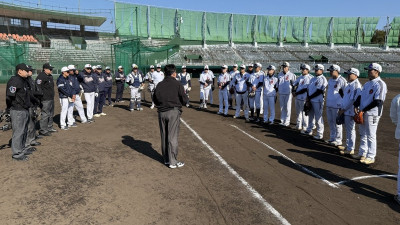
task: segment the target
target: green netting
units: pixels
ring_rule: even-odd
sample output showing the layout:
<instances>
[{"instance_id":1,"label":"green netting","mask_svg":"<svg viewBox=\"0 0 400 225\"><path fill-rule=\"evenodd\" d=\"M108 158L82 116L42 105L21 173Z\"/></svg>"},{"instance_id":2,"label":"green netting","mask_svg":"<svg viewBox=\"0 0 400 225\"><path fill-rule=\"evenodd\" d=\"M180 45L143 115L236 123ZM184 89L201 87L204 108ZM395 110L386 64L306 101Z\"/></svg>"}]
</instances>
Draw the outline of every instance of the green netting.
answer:
<instances>
[{"instance_id":1,"label":"green netting","mask_svg":"<svg viewBox=\"0 0 400 225\"><path fill-rule=\"evenodd\" d=\"M286 42L291 43L300 43L304 41L303 35L304 17L285 17L284 20L285 24L284 22L285 29L284 35Z\"/></svg>"},{"instance_id":2,"label":"green netting","mask_svg":"<svg viewBox=\"0 0 400 225\"><path fill-rule=\"evenodd\" d=\"M148 36L147 31L147 6L122 3L115 3L115 11L117 12L115 16L116 31L118 35L125 36L133 36L146 37ZM151 19L150 22L151 24Z\"/></svg>"},{"instance_id":3,"label":"green netting","mask_svg":"<svg viewBox=\"0 0 400 225\"><path fill-rule=\"evenodd\" d=\"M254 16L246 15L234 15L233 18L233 28L232 32L233 38L232 38L234 42L252 42L252 33L251 35L252 22L254 18Z\"/></svg>"},{"instance_id":4,"label":"green netting","mask_svg":"<svg viewBox=\"0 0 400 225\"><path fill-rule=\"evenodd\" d=\"M394 17L391 24L391 29L388 36L388 46L397 47L399 46L399 40L400 32L399 34L400 28L400 17Z\"/></svg>"},{"instance_id":5,"label":"green netting","mask_svg":"<svg viewBox=\"0 0 400 225\"><path fill-rule=\"evenodd\" d=\"M330 29L329 28L330 18L326 17L311 17L313 18L309 18L309 28L310 32L309 43L325 44L329 42L328 38Z\"/></svg>"},{"instance_id":6,"label":"green netting","mask_svg":"<svg viewBox=\"0 0 400 225\"><path fill-rule=\"evenodd\" d=\"M194 40L198 41L202 40L202 18L203 14L202 12L190 11L180 10L179 13L180 17L182 17L182 22L180 28L180 37L187 40Z\"/></svg>"},{"instance_id":7,"label":"green netting","mask_svg":"<svg viewBox=\"0 0 400 225\"><path fill-rule=\"evenodd\" d=\"M361 19L361 27L362 35L361 33L360 43L363 44L371 44L371 40L373 35L374 35L376 28L377 25L379 21L379 17L364 17L362 18Z\"/></svg>"},{"instance_id":8,"label":"green netting","mask_svg":"<svg viewBox=\"0 0 400 225\"><path fill-rule=\"evenodd\" d=\"M355 43L357 19L357 17L345 17L341 18L335 18L334 21L333 38L333 42L341 44L346 43Z\"/></svg>"},{"instance_id":9,"label":"green netting","mask_svg":"<svg viewBox=\"0 0 400 225\"><path fill-rule=\"evenodd\" d=\"M151 23L150 29L151 37L158 38L170 38L174 36L175 22L175 14L176 10L163 8L150 7L150 25ZM144 17L144 22L146 18ZM147 30L147 25L146 28Z\"/></svg>"},{"instance_id":10,"label":"green netting","mask_svg":"<svg viewBox=\"0 0 400 225\"><path fill-rule=\"evenodd\" d=\"M221 41L229 41L229 29L230 14L214 13L206 13L206 40Z\"/></svg>"},{"instance_id":11,"label":"green netting","mask_svg":"<svg viewBox=\"0 0 400 225\"><path fill-rule=\"evenodd\" d=\"M278 41L278 35L279 31L278 30L278 26L279 16L257 16L257 25L258 29L257 31L256 38L258 42L275 43Z\"/></svg>"}]
</instances>

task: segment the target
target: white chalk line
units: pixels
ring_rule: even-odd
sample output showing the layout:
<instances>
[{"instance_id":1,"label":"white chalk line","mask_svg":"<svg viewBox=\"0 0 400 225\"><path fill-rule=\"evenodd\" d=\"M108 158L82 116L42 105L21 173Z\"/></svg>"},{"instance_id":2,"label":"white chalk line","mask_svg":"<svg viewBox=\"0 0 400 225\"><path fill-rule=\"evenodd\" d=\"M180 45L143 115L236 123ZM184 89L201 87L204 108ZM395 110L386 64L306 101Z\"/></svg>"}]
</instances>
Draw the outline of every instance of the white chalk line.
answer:
<instances>
[{"instance_id":1,"label":"white chalk line","mask_svg":"<svg viewBox=\"0 0 400 225\"><path fill-rule=\"evenodd\" d=\"M234 125L230 125L243 133L252 139L268 148L269 149L273 151L300 168L307 173L319 179L330 186L331 187L335 188L339 188L339 186L329 181L312 171L297 163L293 160L279 151L275 149L267 144L263 142L251 135Z\"/></svg>"},{"instance_id":2,"label":"white chalk line","mask_svg":"<svg viewBox=\"0 0 400 225\"><path fill-rule=\"evenodd\" d=\"M380 175L371 175L355 177L347 180L345 180L335 183L336 185L340 185L350 182L358 180L360 180L374 178L390 177L394 177L397 178L397 175L389 174L382 174Z\"/></svg>"},{"instance_id":3,"label":"white chalk line","mask_svg":"<svg viewBox=\"0 0 400 225\"><path fill-rule=\"evenodd\" d=\"M282 224L286 225L290 225L290 224L276 209L263 198L261 194L260 194L242 177L217 153L209 144L202 139L196 131L194 131L181 117L181 122L186 126L203 145L207 147L214 156L218 159L220 163L226 167L230 173L236 177L246 188L252 195L255 198L261 202L269 212L273 214Z\"/></svg>"}]
</instances>

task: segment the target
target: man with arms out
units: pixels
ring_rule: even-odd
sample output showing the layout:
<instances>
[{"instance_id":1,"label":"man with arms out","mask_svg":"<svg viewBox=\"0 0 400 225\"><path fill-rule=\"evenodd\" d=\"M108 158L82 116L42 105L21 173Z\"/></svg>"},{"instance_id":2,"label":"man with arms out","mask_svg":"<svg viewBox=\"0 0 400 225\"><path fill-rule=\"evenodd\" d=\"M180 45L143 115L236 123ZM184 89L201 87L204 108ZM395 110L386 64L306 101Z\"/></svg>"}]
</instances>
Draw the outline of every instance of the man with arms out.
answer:
<instances>
[{"instance_id":1,"label":"man with arms out","mask_svg":"<svg viewBox=\"0 0 400 225\"><path fill-rule=\"evenodd\" d=\"M168 168L175 168L184 166L184 163L177 160L178 152L178 138L179 134L180 118L182 111L182 105L186 104L187 100L188 100L183 87L176 79L176 68L174 64L165 65L164 72L165 70L165 79L159 83L155 90L154 97L154 102L158 110L158 114L161 138L162 154L164 159L164 163L170 167Z\"/></svg>"}]
</instances>

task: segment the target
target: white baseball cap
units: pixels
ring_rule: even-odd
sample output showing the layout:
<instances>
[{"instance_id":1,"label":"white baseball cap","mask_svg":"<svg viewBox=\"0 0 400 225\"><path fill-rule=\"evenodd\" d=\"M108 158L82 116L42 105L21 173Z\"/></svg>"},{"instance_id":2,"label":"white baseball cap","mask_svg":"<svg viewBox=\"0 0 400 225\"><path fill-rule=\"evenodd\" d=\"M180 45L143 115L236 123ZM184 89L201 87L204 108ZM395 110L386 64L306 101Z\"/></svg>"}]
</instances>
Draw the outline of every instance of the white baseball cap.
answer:
<instances>
[{"instance_id":1,"label":"white baseball cap","mask_svg":"<svg viewBox=\"0 0 400 225\"><path fill-rule=\"evenodd\" d=\"M97 65L96 68L98 69L102 69L102 66L101 65Z\"/></svg>"},{"instance_id":2,"label":"white baseball cap","mask_svg":"<svg viewBox=\"0 0 400 225\"><path fill-rule=\"evenodd\" d=\"M233 67L238 67L238 64L234 64Z\"/></svg>"},{"instance_id":3,"label":"white baseball cap","mask_svg":"<svg viewBox=\"0 0 400 225\"><path fill-rule=\"evenodd\" d=\"M222 65L221 68L226 69L229 67L226 65Z\"/></svg>"},{"instance_id":4,"label":"white baseball cap","mask_svg":"<svg viewBox=\"0 0 400 225\"><path fill-rule=\"evenodd\" d=\"M280 66L286 67L290 67L290 66L289 62L285 62Z\"/></svg>"},{"instance_id":5,"label":"white baseball cap","mask_svg":"<svg viewBox=\"0 0 400 225\"><path fill-rule=\"evenodd\" d=\"M61 72L68 72L69 71L68 67L62 67Z\"/></svg>"},{"instance_id":6,"label":"white baseball cap","mask_svg":"<svg viewBox=\"0 0 400 225\"><path fill-rule=\"evenodd\" d=\"M111 69L108 65L105 69L106 70L110 70Z\"/></svg>"},{"instance_id":7,"label":"white baseball cap","mask_svg":"<svg viewBox=\"0 0 400 225\"><path fill-rule=\"evenodd\" d=\"M324 66L321 64L317 64L314 66L314 70L324 70Z\"/></svg>"},{"instance_id":8,"label":"white baseball cap","mask_svg":"<svg viewBox=\"0 0 400 225\"><path fill-rule=\"evenodd\" d=\"M256 63L255 62L254 67L258 67L262 68L262 64L260 63Z\"/></svg>"},{"instance_id":9,"label":"white baseball cap","mask_svg":"<svg viewBox=\"0 0 400 225\"><path fill-rule=\"evenodd\" d=\"M68 69L71 70L75 70L76 69L74 65L68 65Z\"/></svg>"},{"instance_id":10,"label":"white baseball cap","mask_svg":"<svg viewBox=\"0 0 400 225\"><path fill-rule=\"evenodd\" d=\"M209 69L209 67L210 66L206 65L205 64L204 69Z\"/></svg>"},{"instance_id":11,"label":"white baseball cap","mask_svg":"<svg viewBox=\"0 0 400 225\"><path fill-rule=\"evenodd\" d=\"M366 70L375 70L379 72L380 74L382 71L382 66L380 64L376 63L371 63L369 66L364 68Z\"/></svg>"},{"instance_id":12,"label":"white baseball cap","mask_svg":"<svg viewBox=\"0 0 400 225\"><path fill-rule=\"evenodd\" d=\"M336 65L337 64L333 64L326 70L329 71L338 71L340 74L340 66Z\"/></svg>"},{"instance_id":13,"label":"white baseball cap","mask_svg":"<svg viewBox=\"0 0 400 225\"><path fill-rule=\"evenodd\" d=\"M92 70L93 70L97 69L97 66L92 66Z\"/></svg>"},{"instance_id":14,"label":"white baseball cap","mask_svg":"<svg viewBox=\"0 0 400 225\"><path fill-rule=\"evenodd\" d=\"M246 65L244 64L243 63L240 67L240 68L245 69L246 69Z\"/></svg>"},{"instance_id":15,"label":"white baseball cap","mask_svg":"<svg viewBox=\"0 0 400 225\"><path fill-rule=\"evenodd\" d=\"M303 70L307 69L309 72L311 70L310 66L307 64L301 64L300 69Z\"/></svg>"},{"instance_id":16,"label":"white baseball cap","mask_svg":"<svg viewBox=\"0 0 400 225\"><path fill-rule=\"evenodd\" d=\"M186 67L186 65L184 65L183 64L182 69L185 69Z\"/></svg>"},{"instance_id":17,"label":"white baseball cap","mask_svg":"<svg viewBox=\"0 0 400 225\"><path fill-rule=\"evenodd\" d=\"M91 64L85 64L85 68L92 68Z\"/></svg>"},{"instance_id":18,"label":"white baseball cap","mask_svg":"<svg viewBox=\"0 0 400 225\"><path fill-rule=\"evenodd\" d=\"M357 75L355 76L359 77L360 73L358 69L354 68L353 68L349 69L349 70L344 72L344 73L349 75L352 74Z\"/></svg>"},{"instance_id":19,"label":"white baseball cap","mask_svg":"<svg viewBox=\"0 0 400 225\"><path fill-rule=\"evenodd\" d=\"M138 66L136 64L132 64L132 68L138 68Z\"/></svg>"},{"instance_id":20,"label":"white baseball cap","mask_svg":"<svg viewBox=\"0 0 400 225\"><path fill-rule=\"evenodd\" d=\"M154 69L155 68L154 65L150 65L150 69Z\"/></svg>"},{"instance_id":21,"label":"white baseball cap","mask_svg":"<svg viewBox=\"0 0 400 225\"><path fill-rule=\"evenodd\" d=\"M161 65L159 64L157 64L157 68L161 68Z\"/></svg>"},{"instance_id":22,"label":"white baseball cap","mask_svg":"<svg viewBox=\"0 0 400 225\"><path fill-rule=\"evenodd\" d=\"M267 68L267 70L276 70L276 67L273 65L269 65Z\"/></svg>"},{"instance_id":23,"label":"white baseball cap","mask_svg":"<svg viewBox=\"0 0 400 225\"><path fill-rule=\"evenodd\" d=\"M253 64L251 63L247 66L249 67L253 67Z\"/></svg>"},{"instance_id":24,"label":"white baseball cap","mask_svg":"<svg viewBox=\"0 0 400 225\"><path fill-rule=\"evenodd\" d=\"M123 69L123 66L118 66L118 69Z\"/></svg>"}]
</instances>

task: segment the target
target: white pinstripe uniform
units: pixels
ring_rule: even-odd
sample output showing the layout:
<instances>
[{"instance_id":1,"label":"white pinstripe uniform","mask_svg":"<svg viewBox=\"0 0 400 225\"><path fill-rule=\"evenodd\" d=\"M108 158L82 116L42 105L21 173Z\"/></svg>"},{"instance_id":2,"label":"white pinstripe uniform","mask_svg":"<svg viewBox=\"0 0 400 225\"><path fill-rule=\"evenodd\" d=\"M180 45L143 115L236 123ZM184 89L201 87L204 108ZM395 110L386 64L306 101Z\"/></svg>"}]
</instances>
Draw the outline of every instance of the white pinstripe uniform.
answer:
<instances>
[{"instance_id":1,"label":"white pinstripe uniform","mask_svg":"<svg viewBox=\"0 0 400 225\"><path fill-rule=\"evenodd\" d=\"M230 79L232 80L235 75L240 73L240 71L236 70L236 71L234 70L230 72ZM233 99L235 99L235 93L232 94L228 93L228 101L232 101L232 105L233 103ZM232 107L234 107L233 104Z\"/></svg>"},{"instance_id":2,"label":"white pinstripe uniform","mask_svg":"<svg viewBox=\"0 0 400 225\"><path fill-rule=\"evenodd\" d=\"M278 82L278 79L274 76L264 75L262 75L258 77L258 83L262 83L263 97L263 109L264 107L263 114L263 122L265 123L269 122L271 125L274 121L275 117L275 104L276 90ZM275 70L275 67L273 67L269 66L268 68ZM268 108L269 110L270 115L268 118ZM254 83L253 86L255 86Z\"/></svg>"},{"instance_id":3,"label":"white pinstripe uniform","mask_svg":"<svg viewBox=\"0 0 400 225\"><path fill-rule=\"evenodd\" d=\"M279 99L281 114L281 125L288 126L290 125L291 110L292 102L292 96L291 92L293 83L296 81L296 75L289 71L285 74L281 71L278 75L278 87Z\"/></svg>"},{"instance_id":4,"label":"white pinstripe uniform","mask_svg":"<svg viewBox=\"0 0 400 225\"><path fill-rule=\"evenodd\" d=\"M218 86L222 86L220 90L219 88L219 109L218 113L221 114L227 115L228 113L229 106L228 103L228 89L230 85L226 85L227 83L230 82L230 74L226 73L222 74L222 72L218 77ZM223 89L223 87L225 84L226 86ZM225 110L224 108L225 105Z\"/></svg>"},{"instance_id":5,"label":"white pinstripe uniform","mask_svg":"<svg viewBox=\"0 0 400 225\"><path fill-rule=\"evenodd\" d=\"M390 114L391 119L394 124L396 124L395 137L399 142L400 143L400 98L400 94L393 99L391 103ZM397 184L397 197L396 195L397 200L399 203L400 204L400 160L400 144L399 145L399 152L398 165Z\"/></svg>"},{"instance_id":6,"label":"white pinstripe uniform","mask_svg":"<svg viewBox=\"0 0 400 225\"><path fill-rule=\"evenodd\" d=\"M231 82L232 85L234 85L236 92L236 108L235 117L238 118L240 114L240 106L243 99L244 105L244 109L243 109L246 120L250 119L249 118L248 95L248 87L247 83L249 82L250 75L246 72L243 73L245 74L236 74L233 78Z\"/></svg>"},{"instance_id":7,"label":"white pinstripe uniform","mask_svg":"<svg viewBox=\"0 0 400 225\"><path fill-rule=\"evenodd\" d=\"M296 123L296 129L301 130L306 130L308 126L308 116L305 115L304 110L303 112L305 102L307 97L307 91L303 93L296 95L295 103L296 113L297 122ZM298 77L294 83L294 86L297 86L297 92L303 90L307 90L308 86L309 85L311 80L314 76L313 76L309 74L305 74L307 75L302 75ZM308 68L310 67L307 64Z\"/></svg>"},{"instance_id":8,"label":"white pinstripe uniform","mask_svg":"<svg viewBox=\"0 0 400 225\"><path fill-rule=\"evenodd\" d=\"M200 106L200 108L207 108L207 102L209 99L209 95L211 91L212 81L213 74L208 71L208 72L203 71L199 78L200 86L200 98L202 102ZM205 84L207 83L208 85L206 86ZM208 65L207 67L204 68L208 68Z\"/></svg>"}]
</instances>

